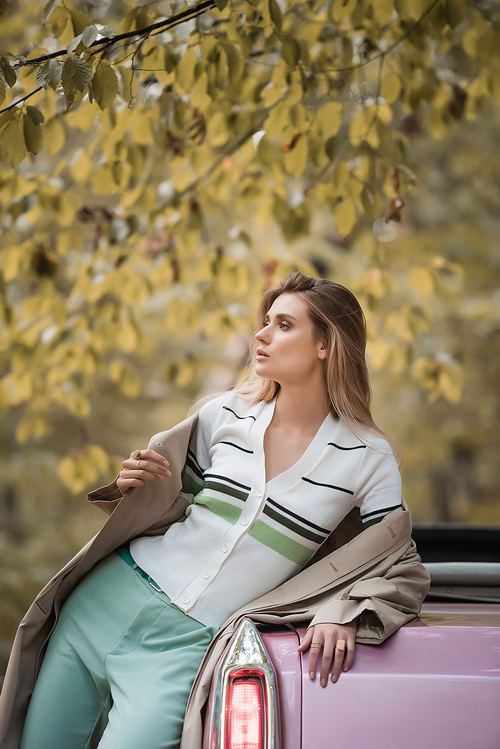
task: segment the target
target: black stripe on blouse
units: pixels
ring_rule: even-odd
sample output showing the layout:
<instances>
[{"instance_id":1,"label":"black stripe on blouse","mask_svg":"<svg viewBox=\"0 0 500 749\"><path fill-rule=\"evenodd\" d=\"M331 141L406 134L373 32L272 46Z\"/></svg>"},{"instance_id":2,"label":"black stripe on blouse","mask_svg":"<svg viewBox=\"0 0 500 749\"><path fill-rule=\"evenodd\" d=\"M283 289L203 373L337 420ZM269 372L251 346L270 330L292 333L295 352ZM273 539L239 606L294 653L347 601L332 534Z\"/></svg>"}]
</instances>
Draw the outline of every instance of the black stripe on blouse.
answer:
<instances>
[{"instance_id":1,"label":"black stripe on blouse","mask_svg":"<svg viewBox=\"0 0 500 749\"><path fill-rule=\"evenodd\" d=\"M214 444L225 444L233 447L238 449L243 452L250 454L253 454L253 451L251 450L246 449L229 441L220 441Z\"/></svg>"},{"instance_id":2,"label":"black stripe on blouse","mask_svg":"<svg viewBox=\"0 0 500 749\"><path fill-rule=\"evenodd\" d=\"M244 416L239 416L235 411L230 408L226 406L222 406L223 409L228 411L232 413L239 419L245 419L250 418L256 421L256 417L252 415Z\"/></svg>"},{"instance_id":3,"label":"black stripe on blouse","mask_svg":"<svg viewBox=\"0 0 500 749\"><path fill-rule=\"evenodd\" d=\"M383 508L364 514L360 515L363 520L370 517L381 513L388 514L389 512L402 506L402 504L401 503L396 505Z\"/></svg>"},{"instance_id":4,"label":"black stripe on blouse","mask_svg":"<svg viewBox=\"0 0 500 749\"><path fill-rule=\"evenodd\" d=\"M327 443L328 445L333 446L338 449L341 450L347 451L359 449L366 449L366 445L361 445L350 447L348 447L340 446L335 443Z\"/></svg>"},{"instance_id":5,"label":"black stripe on blouse","mask_svg":"<svg viewBox=\"0 0 500 749\"><path fill-rule=\"evenodd\" d=\"M205 473L205 479L211 478L220 479L234 485L244 489L250 492L252 488L242 484L225 476L219 475L217 474Z\"/></svg>"},{"instance_id":6,"label":"black stripe on blouse","mask_svg":"<svg viewBox=\"0 0 500 749\"><path fill-rule=\"evenodd\" d=\"M267 500L268 503L274 506L283 512L295 518L304 524L326 535L329 535L331 531L323 528L307 520L299 515L288 509L280 505L280 504L268 497Z\"/></svg>"},{"instance_id":7,"label":"black stripe on blouse","mask_svg":"<svg viewBox=\"0 0 500 749\"><path fill-rule=\"evenodd\" d=\"M305 477L302 477L302 481L303 480L314 485L321 486L334 489L337 490L347 493L354 496L354 492L350 490L334 485L332 485L324 483L317 482Z\"/></svg>"}]
</instances>

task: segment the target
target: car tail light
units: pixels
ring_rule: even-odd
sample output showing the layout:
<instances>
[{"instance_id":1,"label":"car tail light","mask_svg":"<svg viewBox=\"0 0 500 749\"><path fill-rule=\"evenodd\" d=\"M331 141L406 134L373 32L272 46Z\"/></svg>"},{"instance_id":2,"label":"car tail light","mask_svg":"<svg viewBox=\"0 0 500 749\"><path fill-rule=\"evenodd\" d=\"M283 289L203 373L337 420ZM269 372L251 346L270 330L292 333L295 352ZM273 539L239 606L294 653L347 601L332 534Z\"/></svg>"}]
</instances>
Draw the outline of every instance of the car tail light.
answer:
<instances>
[{"instance_id":1,"label":"car tail light","mask_svg":"<svg viewBox=\"0 0 500 749\"><path fill-rule=\"evenodd\" d=\"M252 670L240 670L230 673L226 706L226 749L263 749L264 730L263 719L265 712L264 698L260 672Z\"/></svg>"},{"instance_id":2,"label":"car tail light","mask_svg":"<svg viewBox=\"0 0 500 749\"><path fill-rule=\"evenodd\" d=\"M211 749L279 749L277 722L278 713L277 706L276 680L273 667L258 632L250 620L245 619L233 637L218 673L216 696L212 710L210 731L211 741Z\"/></svg>"}]
</instances>

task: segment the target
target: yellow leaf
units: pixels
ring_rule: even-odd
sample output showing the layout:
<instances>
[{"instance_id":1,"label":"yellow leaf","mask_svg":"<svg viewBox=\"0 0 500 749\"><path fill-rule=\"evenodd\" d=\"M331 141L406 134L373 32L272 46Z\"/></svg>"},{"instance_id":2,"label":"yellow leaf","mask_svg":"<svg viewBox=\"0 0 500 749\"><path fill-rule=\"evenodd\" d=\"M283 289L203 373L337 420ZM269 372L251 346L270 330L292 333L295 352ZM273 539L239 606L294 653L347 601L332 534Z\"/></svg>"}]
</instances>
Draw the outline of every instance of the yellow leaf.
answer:
<instances>
[{"instance_id":1,"label":"yellow leaf","mask_svg":"<svg viewBox=\"0 0 500 749\"><path fill-rule=\"evenodd\" d=\"M151 145L153 137L150 118L136 110L135 111L132 126L132 134L135 140L135 142L141 145Z\"/></svg>"},{"instance_id":2,"label":"yellow leaf","mask_svg":"<svg viewBox=\"0 0 500 749\"><path fill-rule=\"evenodd\" d=\"M185 387L194 379L195 371L194 360L190 359L186 359L178 364L177 370L177 374L175 380L175 384L179 387Z\"/></svg>"},{"instance_id":3,"label":"yellow leaf","mask_svg":"<svg viewBox=\"0 0 500 749\"><path fill-rule=\"evenodd\" d=\"M18 112L11 118L1 131L0 136L0 156L9 166L16 166L23 160L27 153L27 149L24 132L24 118L22 113Z\"/></svg>"},{"instance_id":4,"label":"yellow leaf","mask_svg":"<svg viewBox=\"0 0 500 749\"><path fill-rule=\"evenodd\" d=\"M221 146L225 144L230 136L228 128L226 112L221 111L217 111L208 119L207 126L207 133L210 144L215 147Z\"/></svg>"},{"instance_id":5,"label":"yellow leaf","mask_svg":"<svg viewBox=\"0 0 500 749\"><path fill-rule=\"evenodd\" d=\"M211 98L207 93L207 89L208 77L206 72L203 72L191 89L190 97L192 106L203 112L209 107L212 102Z\"/></svg>"},{"instance_id":6,"label":"yellow leaf","mask_svg":"<svg viewBox=\"0 0 500 749\"><path fill-rule=\"evenodd\" d=\"M82 149L78 152L76 152L77 158L71 163L70 170L73 179L82 182L86 182L93 169L93 164L86 150Z\"/></svg>"},{"instance_id":7,"label":"yellow leaf","mask_svg":"<svg viewBox=\"0 0 500 749\"><path fill-rule=\"evenodd\" d=\"M390 73L384 77L382 81L380 94L385 100L389 104L395 101L398 97L402 88L399 76L395 73Z\"/></svg>"},{"instance_id":8,"label":"yellow leaf","mask_svg":"<svg viewBox=\"0 0 500 749\"><path fill-rule=\"evenodd\" d=\"M193 47L189 47L182 57L177 66L175 74L176 86L180 91L182 93L188 93L192 85L194 77L195 68L198 60L195 49Z\"/></svg>"},{"instance_id":9,"label":"yellow leaf","mask_svg":"<svg viewBox=\"0 0 500 749\"><path fill-rule=\"evenodd\" d=\"M294 177L300 176L304 171L307 165L308 155L307 137L303 134L298 140L294 148L289 153L285 153L284 158L284 164L287 171L290 174Z\"/></svg>"},{"instance_id":10,"label":"yellow leaf","mask_svg":"<svg viewBox=\"0 0 500 749\"><path fill-rule=\"evenodd\" d=\"M60 461L57 468L57 472L59 477L62 482L72 493L77 494L81 492L85 487L85 482L81 474L77 461L71 457L67 456Z\"/></svg>"},{"instance_id":11,"label":"yellow leaf","mask_svg":"<svg viewBox=\"0 0 500 749\"><path fill-rule=\"evenodd\" d=\"M92 183L92 188L95 194L100 195L106 195L116 191L116 184L111 170L108 164L102 164L93 171L91 183Z\"/></svg>"},{"instance_id":12,"label":"yellow leaf","mask_svg":"<svg viewBox=\"0 0 500 749\"><path fill-rule=\"evenodd\" d=\"M357 0L333 0L332 7L331 11L333 20L337 22L341 21L348 17L356 8Z\"/></svg>"},{"instance_id":13,"label":"yellow leaf","mask_svg":"<svg viewBox=\"0 0 500 749\"><path fill-rule=\"evenodd\" d=\"M80 35L87 27L95 25L92 20L86 13L79 10L71 10L71 14L75 36Z\"/></svg>"},{"instance_id":14,"label":"yellow leaf","mask_svg":"<svg viewBox=\"0 0 500 749\"><path fill-rule=\"evenodd\" d=\"M462 36L461 43L464 50L469 56L474 57L476 56L476 49L478 32L476 28L471 27L465 31Z\"/></svg>"},{"instance_id":15,"label":"yellow leaf","mask_svg":"<svg viewBox=\"0 0 500 749\"><path fill-rule=\"evenodd\" d=\"M407 355L405 349L401 346L392 346L389 357L389 363L391 370L394 374L400 374L405 368L407 364Z\"/></svg>"},{"instance_id":16,"label":"yellow leaf","mask_svg":"<svg viewBox=\"0 0 500 749\"><path fill-rule=\"evenodd\" d=\"M137 331L135 327L130 322L125 320L120 322L118 327L119 329L119 333L118 344L120 349L128 353L132 353L137 348L139 341Z\"/></svg>"},{"instance_id":17,"label":"yellow leaf","mask_svg":"<svg viewBox=\"0 0 500 749\"><path fill-rule=\"evenodd\" d=\"M59 151L65 143L66 137L66 131L58 118L55 117L48 121L44 126L44 145L45 149L49 154L53 155Z\"/></svg>"},{"instance_id":18,"label":"yellow leaf","mask_svg":"<svg viewBox=\"0 0 500 749\"><path fill-rule=\"evenodd\" d=\"M403 304L399 310L388 315L386 321L387 330L403 341L410 343L414 341L415 335L411 325L410 312L409 305Z\"/></svg>"},{"instance_id":19,"label":"yellow leaf","mask_svg":"<svg viewBox=\"0 0 500 749\"><path fill-rule=\"evenodd\" d=\"M335 226L340 234L345 237L349 235L355 226L356 220L356 214L353 201L348 199L342 201L339 209L335 212L334 217Z\"/></svg>"},{"instance_id":20,"label":"yellow leaf","mask_svg":"<svg viewBox=\"0 0 500 749\"><path fill-rule=\"evenodd\" d=\"M283 93L283 89L277 85L274 81L270 81L261 91L260 96L265 107L270 108L279 101Z\"/></svg>"},{"instance_id":21,"label":"yellow leaf","mask_svg":"<svg viewBox=\"0 0 500 749\"><path fill-rule=\"evenodd\" d=\"M342 106L334 102L328 102L327 104L320 108L317 114L318 120L322 130L326 137L330 137L337 134L342 124Z\"/></svg>"},{"instance_id":22,"label":"yellow leaf","mask_svg":"<svg viewBox=\"0 0 500 749\"><path fill-rule=\"evenodd\" d=\"M118 80L116 74L111 66L103 60L96 69L91 83L95 98L100 108L104 109L113 103L118 93Z\"/></svg>"},{"instance_id":23,"label":"yellow leaf","mask_svg":"<svg viewBox=\"0 0 500 749\"><path fill-rule=\"evenodd\" d=\"M500 47L500 34L494 29L490 27L478 40L476 54L477 58L486 65L492 64L494 60L498 60L498 51Z\"/></svg>"},{"instance_id":24,"label":"yellow leaf","mask_svg":"<svg viewBox=\"0 0 500 749\"><path fill-rule=\"evenodd\" d=\"M27 150L35 155L38 154L42 147L43 141L43 130L41 126L34 123L27 113L24 116L24 136Z\"/></svg>"},{"instance_id":25,"label":"yellow leaf","mask_svg":"<svg viewBox=\"0 0 500 749\"><path fill-rule=\"evenodd\" d=\"M377 21L380 26L384 26L391 18L394 8L394 0L371 0L372 5L375 17Z\"/></svg>"},{"instance_id":26,"label":"yellow leaf","mask_svg":"<svg viewBox=\"0 0 500 749\"><path fill-rule=\"evenodd\" d=\"M100 472L106 472L109 468L109 458L106 452L103 448L96 444L92 444L87 447L86 451L88 459L92 462L95 467Z\"/></svg>"},{"instance_id":27,"label":"yellow leaf","mask_svg":"<svg viewBox=\"0 0 500 749\"><path fill-rule=\"evenodd\" d=\"M369 356L374 368L377 370L382 368L386 361L390 353L391 347L385 341L378 339L379 340L369 341L368 348Z\"/></svg>"},{"instance_id":28,"label":"yellow leaf","mask_svg":"<svg viewBox=\"0 0 500 749\"><path fill-rule=\"evenodd\" d=\"M23 444L29 439L39 439L52 433L52 429L49 423L41 416L25 417L18 425L16 429L16 439L18 443Z\"/></svg>"},{"instance_id":29,"label":"yellow leaf","mask_svg":"<svg viewBox=\"0 0 500 749\"><path fill-rule=\"evenodd\" d=\"M451 403L457 403L461 400L464 382L464 375L462 367L456 362L450 361L451 362L442 363L438 379L440 391L445 398Z\"/></svg>"},{"instance_id":30,"label":"yellow leaf","mask_svg":"<svg viewBox=\"0 0 500 749\"><path fill-rule=\"evenodd\" d=\"M435 289L433 272L426 268L416 266L411 268L408 274L408 284L423 297L428 297L432 295Z\"/></svg>"}]
</instances>

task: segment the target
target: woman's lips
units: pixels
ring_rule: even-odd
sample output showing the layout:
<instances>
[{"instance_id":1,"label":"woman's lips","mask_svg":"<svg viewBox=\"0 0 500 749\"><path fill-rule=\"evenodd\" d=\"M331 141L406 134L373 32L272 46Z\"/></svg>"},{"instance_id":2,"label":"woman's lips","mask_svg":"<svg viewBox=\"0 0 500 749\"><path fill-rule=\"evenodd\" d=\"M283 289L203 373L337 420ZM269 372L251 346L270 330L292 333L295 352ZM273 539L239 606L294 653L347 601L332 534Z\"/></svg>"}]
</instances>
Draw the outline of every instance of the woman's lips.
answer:
<instances>
[{"instance_id":1,"label":"woman's lips","mask_svg":"<svg viewBox=\"0 0 500 749\"><path fill-rule=\"evenodd\" d=\"M268 357L268 355L263 349L259 348L258 348L256 352L256 358L259 358Z\"/></svg>"}]
</instances>

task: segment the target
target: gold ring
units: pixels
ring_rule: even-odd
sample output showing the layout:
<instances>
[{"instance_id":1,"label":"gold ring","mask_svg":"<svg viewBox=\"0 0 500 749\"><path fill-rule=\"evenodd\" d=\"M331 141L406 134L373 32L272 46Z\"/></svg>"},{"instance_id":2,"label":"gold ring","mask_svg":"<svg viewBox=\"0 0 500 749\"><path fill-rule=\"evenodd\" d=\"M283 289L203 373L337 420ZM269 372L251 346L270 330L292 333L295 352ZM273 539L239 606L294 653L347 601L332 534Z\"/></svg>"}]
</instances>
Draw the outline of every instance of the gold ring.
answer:
<instances>
[{"instance_id":1,"label":"gold ring","mask_svg":"<svg viewBox=\"0 0 500 749\"><path fill-rule=\"evenodd\" d=\"M136 467L139 471L140 469L140 465L141 461L140 459L137 463Z\"/></svg>"},{"instance_id":2,"label":"gold ring","mask_svg":"<svg viewBox=\"0 0 500 749\"><path fill-rule=\"evenodd\" d=\"M132 452L132 456L136 459L139 460L141 457L141 450L135 450Z\"/></svg>"},{"instance_id":3,"label":"gold ring","mask_svg":"<svg viewBox=\"0 0 500 749\"><path fill-rule=\"evenodd\" d=\"M341 639L337 641L336 648L339 652L344 652L344 651L346 647L346 641Z\"/></svg>"}]
</instances>

